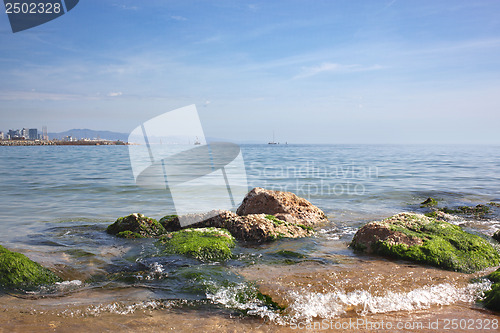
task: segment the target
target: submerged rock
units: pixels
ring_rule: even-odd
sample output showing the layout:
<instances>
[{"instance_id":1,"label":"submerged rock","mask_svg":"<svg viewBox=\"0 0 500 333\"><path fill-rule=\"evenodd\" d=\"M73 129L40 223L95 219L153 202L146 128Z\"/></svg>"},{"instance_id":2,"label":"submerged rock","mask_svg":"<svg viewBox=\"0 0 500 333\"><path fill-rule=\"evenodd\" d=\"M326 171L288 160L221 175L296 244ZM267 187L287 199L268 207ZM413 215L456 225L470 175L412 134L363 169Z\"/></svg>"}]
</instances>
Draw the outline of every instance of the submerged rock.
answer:
<instances>
[{"instance_id":1,"label":"submerged rock","mask_svg":"<svg viewBox=\"0 0 500 333\"><path fill-rule=\"evenodd\" d=\"M125 217L118 218L118 219L106 229L107 233L120 237L125 238L152 238L161 236L167 232L163 226L159 222L154 219L150 218L138 213L134 213Z\"/></svg>"},{"instance_id":2,"label":"submerged rock","mask_svg":"<svg viewBox=\"0 0 500 333\"><path fill-rule=\"evenodd\" d=\"M40 285L51 284L62 280L50 270L31 260L21 253L12 252L0 245L0 285L7 287L32 287Z\"/></svg>"},{"instance_id":3,"label":"submerged rock","mask_svg":"<svg viewBox=\"0 0 500 333\"><path fill-rule=\"evenodd\" d=\"M244 216L252 214L267 214L276 216L279 219L291 223L300 224L311 227L328 222L326 215L322 210L312 204L308 200L299 197L293 193L287 192L268 190L257 187L248 193L240 206L236 212L239 216Z\"/></svg>"},{"instance_id":4,"label":"submerged rock","mask_svg":"<svg viewBox=\"0 0 500 333\"><path fill-rule=\"evenodd\" d=\"M441 208L439 209L443 212L449 214L457 214L473 216L477 218L481 218L485 216L485 215L489 213L490 209L487 205L477 204L479 205L473 206L475 207L465 206L461 206L455 209L451 209L447 207Z\"/></svg>"},{"instance_id":5,"label":"submerged rock","mask_svg":"<svg viewBox=\"0 0 500 333\"><path fill-rule=\"evenodd\" d=\"M478 236L467 233L458 226L421 215L412 213L400 213L384 220L368 223L357 231L350 245L353 249L364 252L377 254L395 258L404 259L452 270L469 273L489 267L495 266L500 263L500 254L489 242Z\"/></svg>"},{"instance_id":6,"label":"submerged rock","mask_svg":"<svg viewBox=\"0 0 500 333\"><path fill-rule=\"evenodd\" d=\"M187 255L200 260L221 261L230 259L232 257L231 248L235 245L233 236L226 230L218 228L190 228L179 231L172 232L160 238L160 242L166 246L165 252L169 253Z\"/></svg>"},{"instance_id":7,"label":"submerged rock","mask_svg":"<svg viewBox=\"0 0 500 333\"><path fill-rule=\"evenodd\" d=\"M421 203L421 207L430 207L437 206L438 204L437 200L431 197L430 197L425 200L425 201Z\"/></svg>"},{"instance_id":8,"label":"submerged rock","mask_svg":"<svg viewBox=\"0 0 500 333\"><path fill-rule=\"evenodd\" d=\"M491 310L500 311L500 269L497 269L496 271L488 275L487 278L493 282L491 290L485 292L485 297L482 301L485 307Z\"/></svg>"}]
</instances>

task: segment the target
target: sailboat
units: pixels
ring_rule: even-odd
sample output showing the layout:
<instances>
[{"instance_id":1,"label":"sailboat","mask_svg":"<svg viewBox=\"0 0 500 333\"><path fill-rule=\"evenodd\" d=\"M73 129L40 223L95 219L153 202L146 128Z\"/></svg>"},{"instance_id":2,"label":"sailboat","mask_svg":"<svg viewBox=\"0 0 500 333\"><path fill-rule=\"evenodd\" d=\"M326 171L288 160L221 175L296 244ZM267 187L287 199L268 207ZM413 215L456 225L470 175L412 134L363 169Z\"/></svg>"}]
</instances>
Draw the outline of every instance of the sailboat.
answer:
<instances>
[{"instance_id":1,"label":"sailboat","mask_svg":"<svg viewBox=\"0 0 500 333\"><path fill-rule=\"evenodd\" d=\"M197 136L196 139L194 143L194 145L201 145L201 143L198 138Z\"/></svg>"},{"instance_id":2,"label":"sailboat","mask_svg":"<svg viewBox=\"0 0 500 333\"><path fill-rule=\"evenodd\" d=\"M276 142L275 141L275 134L273 130L273 140L270 142L267 143L271 145L275 145L278 143Z\"/></svg>"}]
</instances>

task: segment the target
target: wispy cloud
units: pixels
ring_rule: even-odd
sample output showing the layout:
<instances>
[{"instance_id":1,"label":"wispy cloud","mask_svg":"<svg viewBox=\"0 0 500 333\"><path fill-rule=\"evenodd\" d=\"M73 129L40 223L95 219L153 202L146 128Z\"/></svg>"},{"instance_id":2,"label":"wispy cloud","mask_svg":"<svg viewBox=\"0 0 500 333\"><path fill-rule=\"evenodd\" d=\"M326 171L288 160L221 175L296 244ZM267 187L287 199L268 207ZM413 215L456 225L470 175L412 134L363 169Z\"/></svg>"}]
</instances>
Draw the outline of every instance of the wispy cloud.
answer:
<instances>
[{"instance_id":1,"label":"wispy cloud","mask_svg":"<svg viewBox=\"0 0 500 333\"><path fill-rule=\"evenodd\" d=\"M120 91L121 92L110 92L106 95L109 97L117 97L122 95L124 94Z\"/></svg>"},{"instance_id":2,"label":"wispy cloud","mask_svg":"<svg viewBox=\"0 0 500 333\"><path fill-rule=\"evenodd\" d=\"M171 19L178 21L187 21L187 18L186 18L182 16L170 16Z\"/></svg>"},{"instance_id":3,"label":"wispy cloud","mask_svg":"<svg viewBox=\"0 0 500 333\"><path fill-rule=\"evenodd\" d=\"M295 76L294 79L297 79L311 77L323 73L337 73L356 72L360 72L378 70L382 69L383 67L379 65L364 66L357 64L346 64L331 63L327 62L313 67L304 67L301 73Z\"/></svg>"},{"instance_id":4,"label":"wispy cloud","mask_svg":"<svg viewBox=\"0 0 500 333\"><path fill-rule=\"evenodd\" d=\"M140 8L137 6L129 6L122 4L115 4L113 5L123 10L129 10L136 11Z\"/></svg>"},{"instance_id":5,"label":"wispy cloud","mask_svg":"<svg viewBox=\"0 0 500 333\"><path fill-rule=\"evenodd\" d=\"M82 97L75 94L68 94L52 93L32 91L0 91L0 100L5 101L18 101L22 100L29 101L53 101L74 100L78 100Z\"/></svg>"}]
</instances>

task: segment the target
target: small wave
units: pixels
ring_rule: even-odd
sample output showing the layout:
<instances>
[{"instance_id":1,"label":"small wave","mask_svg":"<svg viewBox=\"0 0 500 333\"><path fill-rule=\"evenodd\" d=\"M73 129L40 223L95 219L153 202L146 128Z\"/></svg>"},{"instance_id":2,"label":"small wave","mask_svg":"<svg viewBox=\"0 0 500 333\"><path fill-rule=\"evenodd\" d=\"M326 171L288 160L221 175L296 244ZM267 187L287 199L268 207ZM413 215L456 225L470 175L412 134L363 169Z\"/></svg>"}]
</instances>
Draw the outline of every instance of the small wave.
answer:
<instances>
[{"instance_id":1,"label":"small wave","mask_svg":"<svg viewBox=\"0 0 500 333\"><path fill-rule=\"evenodd\" d=\"M87 316L95 317L99 316L104 313L109 313L123 315L127 315L135 313L137 311L150 311L170 308L175 305L175 301L167 301L151 300L131 304L127 304L116 302L109 304L105 304L93 305L88 307L84 309L67 309L59 313L57 315L68 317L89 317Z\"/></svg>"},{"instance_id":2,"label":"small wave","mask_svg":"<svg viewBox=\"0 0 500 333\"><path fill-rule=\"evenodd\" d=\"M435 305L448 305L459 302L473 303L483 292L491 287L491 282L485 280L483 281L469 284L465 287L459 288L447 283L419 288L406 293L387 292L386 296L374 296L369 291L359 290L347 293L339 291L337 292L323 293L303 291L299 292L294 291L290 293L290 297L293 301L288 310L289 310L292 321L299 320L303 320L310 321L314 318L335 318L349 311L354 311L360 315L365 315L369 313L384 313L396 311L410 311L429 308Z\"/></svg>"},{"instance_id":3,"label":"small wave","mask_svg":"<svg viewBox=\"0 0 500 333\"><path fill-rule=\"evenodd\" d=\"M243 283L232 285L225 287L216 286L212 281L207 284L211 284L210 289L216 289L213 293L207 292L207 298L216 304L219 304L227 308L239 310L245 312L247 315L256 316L266 319L278 324L284 325L285 322L278 311L271 305L266 304L264 299L266 296L262 295L254 285Z\"/></svg>"},{"instance_id":4,"label":"small wave","mask_svg":"<svg viewBox=\"0 0 500 333\"><path fill-rule=\"evenodd\" d=\"M341 226L343 227L328 229L322 229L318 231L318 234L326 237L327 240L338 240L345 236L353 236L359 228L347 226Z\"/></svg>"}]
</instances>

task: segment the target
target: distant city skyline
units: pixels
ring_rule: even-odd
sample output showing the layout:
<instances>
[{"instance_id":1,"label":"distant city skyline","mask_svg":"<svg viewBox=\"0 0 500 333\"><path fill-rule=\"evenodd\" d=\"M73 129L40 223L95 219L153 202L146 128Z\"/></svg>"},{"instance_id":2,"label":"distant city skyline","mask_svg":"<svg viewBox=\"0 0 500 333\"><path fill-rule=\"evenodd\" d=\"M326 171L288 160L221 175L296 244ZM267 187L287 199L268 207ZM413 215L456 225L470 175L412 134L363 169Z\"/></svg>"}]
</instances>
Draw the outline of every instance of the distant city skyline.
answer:
<instances>
[{"instance_id":1,"label":"distant city skyline","mask_svg":"<svg viewBox=\"0 0 500 333\"><path fill-rule=\"evenodd\" d=\"M500 36L500 1L401 1L395 0L373 1L178 1L86 0L62 17L29 30L13 34L6 13L0 13L0 125L4 132L10 128L40 128L45 124L52 133L81 128L128 133L145 121L168 111L196 103L206 137L217 137L239 142L269 142L275 130L276 141L294 143L462 143L500 144L498 130L500 123Z\"/></svg>"}]
</instances>

